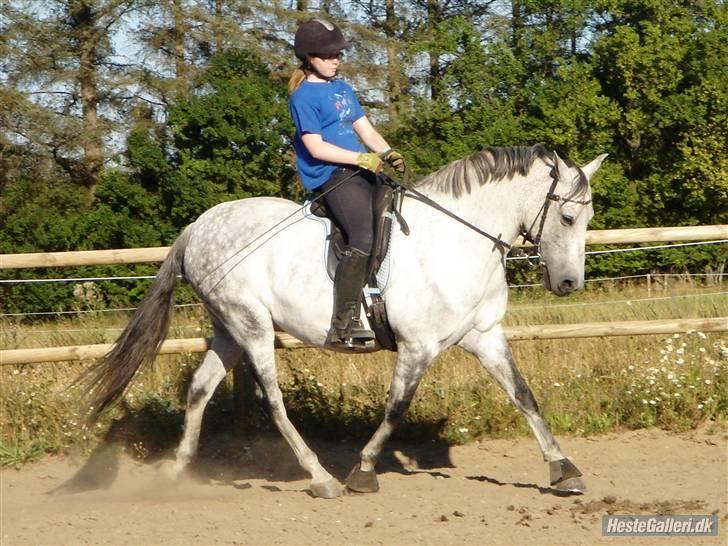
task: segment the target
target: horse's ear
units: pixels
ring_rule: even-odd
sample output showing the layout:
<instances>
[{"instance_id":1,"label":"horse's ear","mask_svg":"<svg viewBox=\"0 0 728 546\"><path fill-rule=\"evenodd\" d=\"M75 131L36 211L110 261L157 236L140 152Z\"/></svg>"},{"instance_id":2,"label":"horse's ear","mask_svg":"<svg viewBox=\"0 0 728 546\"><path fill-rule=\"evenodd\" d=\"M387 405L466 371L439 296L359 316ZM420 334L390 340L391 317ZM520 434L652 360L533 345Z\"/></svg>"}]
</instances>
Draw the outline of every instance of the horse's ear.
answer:
<instances>
[{"instance_id":1,"label":"horse's ear","mask_svg":"<svg viewBox=\"0 0 728 546\"><path fill-rule=\"evenodd\" d=\"M556 163L556 171L559 175L560 176L564 173L568 173L569 168L566 164L555 151L553 152Z\"/></svg>"},{"instance_id":2,"label":"horse's ear","mask_svg":"<svg viewBox=\"0 0 728 546\"><path fill-rule=\"evenodd\" d=\"M593 175L598 169L604 160L607 156L609 155L605 153L600 155L585 166L582 169L587 178L591 179Z\"/></svg>"}]
</instances>

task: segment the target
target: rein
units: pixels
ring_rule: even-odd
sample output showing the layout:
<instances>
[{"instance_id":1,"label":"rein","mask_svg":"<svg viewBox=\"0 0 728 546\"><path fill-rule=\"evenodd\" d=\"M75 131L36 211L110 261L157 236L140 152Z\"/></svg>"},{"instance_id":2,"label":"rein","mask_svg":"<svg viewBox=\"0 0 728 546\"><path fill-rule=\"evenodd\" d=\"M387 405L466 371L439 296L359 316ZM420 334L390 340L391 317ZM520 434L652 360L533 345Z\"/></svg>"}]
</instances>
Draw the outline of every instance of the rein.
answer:
<instances>
[{"instance_id":1,"label":"rein","mask_svg":"<svg viewBox=\"0 0 728 546\"><path fill-rule=\"evenodd\" d=\"M485 237L494 243L494 247L499 250L505 251L505 253L512 251L517 254L522 255L526 255L522 250L507 243L498 237L492 235L450 211L435 201L418 191L412 188L408 188L407 192L412 194L418 200L462 224L480 235Z\"/></svg>"},{"instance_id":2,"label":"rein","mask_svg":"<svg viewBox=\"0 0 728 546\"><path fill-rule=\"evenodd\" d=\"M555 163L550 173L552 181L543 203L530 227L521 231L520 235L524 241L530 242L533 246L531 251L527 252L504 241L500 238L500 234L496 237L455 214L411 186L409 169L405 171L402 185L385 175L381 175L386 181L398 188L404 189L418 200L453 219L494 243L494 248L506 253L511 252L518 257L525 257L532 268L537 266L530 261L535 257L540 257L540 247L547 214L552 202L572 202L583 205L588 205L592 200L582 201L574 200L568 197L562 197L554 192L559 181L559 175L557 166ZM540 221L538 231L535 236L530 235L540 215Z\"/></svg>"},{"instance_id":3,"label":"rein","mask_svg":"<svg viewBox=\"0 0 728 546\"><path fill-rule=\"evenodd\" d=\"M495 236L485 231L445 208L441 205L424 194L413 188L410 179L410 173L408 169L404 174L402 184L385 175L383 177L387 182L396 187L403 190L412 195L419 201L442 213L458 222L494 243L494 250L499 250L505 254L512 252L515 256L527 258L530 266L535 267L530 260L539 253L541 234L544 224L550 196L555 195L556 200L560 200L559 196L552 193L558 181L558 177L554 177L551 187L547 195L547 199L539 211L539 214L543 211L542 219L537 238L538 243L535 243L533 238L528 234L528 230L523 230L521 235L525 240L534 244L533 250L527 253L523 249L514 246L502 240L499 235Z\"/></svg>"}]
</instances>

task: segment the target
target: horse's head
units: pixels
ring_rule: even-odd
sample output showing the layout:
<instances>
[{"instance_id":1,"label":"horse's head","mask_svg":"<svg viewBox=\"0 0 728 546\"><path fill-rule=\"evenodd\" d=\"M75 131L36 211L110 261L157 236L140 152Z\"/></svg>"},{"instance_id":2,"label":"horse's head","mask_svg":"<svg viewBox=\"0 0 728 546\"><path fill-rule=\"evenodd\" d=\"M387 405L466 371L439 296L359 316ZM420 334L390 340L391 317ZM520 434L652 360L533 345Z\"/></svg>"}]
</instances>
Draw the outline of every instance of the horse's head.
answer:
<instances>
[{"instance_id":1,"label":"horse's head","mask_svg":"<svg viewBox=\"0 0 728 546\"><path fill-rule=\"evenodd\" d=\"M551 172L552 180L547 193L543 198L541 209L526 232L538 247L543 274L543 286L557 295L562 296L583 287L584 281L584 262L587 225L593 215L590 180L608 154L602 154L581 169L575 165L569 165L554 153L554 166Z\"/></svg>"}]
</instances>

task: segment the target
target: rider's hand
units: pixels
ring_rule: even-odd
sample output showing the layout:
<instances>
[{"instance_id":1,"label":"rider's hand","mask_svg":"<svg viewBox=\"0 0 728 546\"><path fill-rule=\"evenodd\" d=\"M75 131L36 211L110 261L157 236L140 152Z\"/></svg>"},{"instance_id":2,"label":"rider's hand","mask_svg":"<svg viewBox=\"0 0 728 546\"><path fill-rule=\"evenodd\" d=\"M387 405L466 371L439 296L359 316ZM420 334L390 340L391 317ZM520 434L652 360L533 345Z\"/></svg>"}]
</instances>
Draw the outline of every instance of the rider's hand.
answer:
<instances>
[{"instance_id":1,"label":"rider's hand","mask_svg":"<svg viewBox=\"0 0 728 546\"><path fill-rule=\"evenodd\" d=\"M400 174L404 174L407 169L405 161L402 154L390 148L390 149L380 153L379 155L383 161L389 165Z\"/></svg>"},{"instance_id":2,"label":"rider's hand","mask_svg":"<svg viewBox=\"0 0 728 546\"><path fill-rule=\"evenodd\" d=\"M374 153L360 153L357 157L356 163L358 167L368 170L376 174L380 172L383 165L382 161L378 155Z\"/></svg>"}]
</instances>

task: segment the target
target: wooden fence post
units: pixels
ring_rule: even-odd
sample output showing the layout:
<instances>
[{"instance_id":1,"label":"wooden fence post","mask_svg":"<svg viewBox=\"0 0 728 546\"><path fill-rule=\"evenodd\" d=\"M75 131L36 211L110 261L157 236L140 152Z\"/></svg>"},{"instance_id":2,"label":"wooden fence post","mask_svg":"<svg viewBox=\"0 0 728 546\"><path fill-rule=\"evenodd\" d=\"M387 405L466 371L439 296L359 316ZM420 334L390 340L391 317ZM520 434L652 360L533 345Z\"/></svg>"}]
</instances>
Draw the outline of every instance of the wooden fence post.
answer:
<instances>
[{"instance_id":1,"label":"wooden fence post","mask_svg":"<svg viewBox=\"0 0 728 546\"><path fill-rule=\"evenodd\" d=\"M652 297L651 280L651 275L649 272L647 275L647 285L648 297L650 298Z\"/></svg>"}]
</instances>

